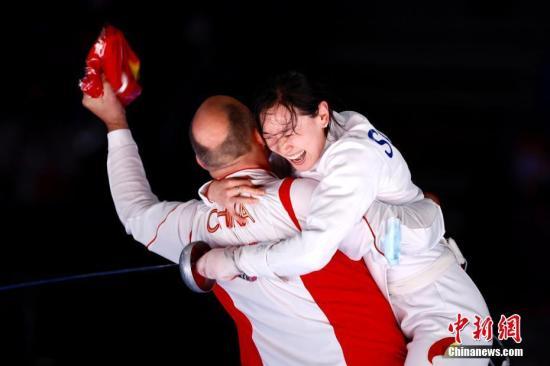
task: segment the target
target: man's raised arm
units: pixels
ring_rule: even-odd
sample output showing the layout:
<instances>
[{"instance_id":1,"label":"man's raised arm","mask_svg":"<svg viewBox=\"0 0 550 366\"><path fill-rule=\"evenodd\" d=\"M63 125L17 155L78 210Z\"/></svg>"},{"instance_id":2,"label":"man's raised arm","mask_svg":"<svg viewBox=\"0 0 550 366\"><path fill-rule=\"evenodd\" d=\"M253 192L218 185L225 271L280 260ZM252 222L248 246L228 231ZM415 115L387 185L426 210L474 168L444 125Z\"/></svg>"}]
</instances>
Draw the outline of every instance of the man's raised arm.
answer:
<instances>
[{"instance_id":1,"label":"man's raised arm","mask_svg":"<svg viewBox=\"0 0 550 366\"><path fill-rule=\"evenodd\" d=\"M185 203L179 202L160 202L152 192L149 184L139 155L137 146L132 136L127 123L124 109L108 83L104 81L104 95L98 98L92 98L86 95L83 98L83 105L101 119L108 129L108 153L107 166L111 192L118 216L124 226L127 233L132 235L134 239L142 243L150 250L157 253L170 260L177 263L182 249L187 242L185 233L191 231L194 215L199 202L194 200Z\"/></svg>"}]
</instances>

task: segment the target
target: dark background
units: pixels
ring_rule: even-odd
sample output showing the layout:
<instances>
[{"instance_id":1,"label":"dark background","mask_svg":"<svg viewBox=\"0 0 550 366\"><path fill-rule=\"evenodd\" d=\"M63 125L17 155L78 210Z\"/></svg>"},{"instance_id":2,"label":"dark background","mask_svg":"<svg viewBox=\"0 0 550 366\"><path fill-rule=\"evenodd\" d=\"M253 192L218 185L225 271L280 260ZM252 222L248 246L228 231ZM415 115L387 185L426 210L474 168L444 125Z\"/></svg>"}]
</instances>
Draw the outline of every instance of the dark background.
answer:
<instances>
[{"instance_id":1,"label":"dark background","mask_svg":"<svg viewBox=\"0 0 550 366\"><path fill-rule=\"evenodd\" d=\"M2 5L0 144L0 206L3 212L0 263L0 285L64 275L167 263L124 234L111 201L105 168L106 142L104 126L82 107L78 81L83 74L84 58L106 21L122 29L142 61L143 95L128 108L128 117L151 183L160 199L190 200L207 175L196 166L187 138L187 126L201 100L212 94L229 94L249 103L261 80L278 71L296 69L325 81L339 100L338 108L362 112L399 147L408 162L415 182L425 190L437 193L441 198L448 234L455 238L470 261L469 273L486 298L496 323L501 315L521 314L524 358L513 360L515 365L548 365L545 353L550 307L547 276L550 235L549 189L550 45L548 11L541 4L468 1L397 2L379 1L359 5L347 0L298 7L297 2L182 3L94 0L53 6L50 2L24 2L16 6ZM193 294L182 284L175 269L76 282L0 293L0 365L17 365L190 364L236 364L238 360L236 333L231 322L213 296Z\"/></svg>"}]
</instances>

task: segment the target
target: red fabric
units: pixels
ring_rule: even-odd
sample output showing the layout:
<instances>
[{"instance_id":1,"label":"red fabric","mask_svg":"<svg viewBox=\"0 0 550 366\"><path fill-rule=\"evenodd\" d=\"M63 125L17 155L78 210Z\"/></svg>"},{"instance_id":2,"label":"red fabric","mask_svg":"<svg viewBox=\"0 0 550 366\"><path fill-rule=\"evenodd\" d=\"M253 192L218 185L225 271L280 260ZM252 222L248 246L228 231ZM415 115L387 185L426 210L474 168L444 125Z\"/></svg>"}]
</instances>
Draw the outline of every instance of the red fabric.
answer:
<instances>
[{"instance_id":1,"label":"red fabric","mask_svg":"<svg viewBox=\"0 0 550 366\"><path fill-rule=\"evenodd\" d=\"M123 105L127 105L135 99L141 94L142 88L138 83L139 75L140 61L129 45L122 32L113 26L107 25L102 31L99 37L88 53L86 60L85 76L80 82L80 87L83 92L94 98L100 97L103 93L103 88L102 75L104 75Z\"/></svg>"},{"instance_id":2,"label":"red fabric","mask_svg":"<svg viewBox=\"0 0 550 366\"><path fill-rule=\"evenodd\" d=\"M380 291L369 272L364 262L351 260L338 250L331 261L321 270L301 277L303 282L315 301L325 314L333 327L336 336L341 345L347 365L367 365L365 364L392 366L403 365L406 357L406 341L395 319L389 304Z\"/></svg>"},{"instance_id":3,"label":"red fabric","mask_svg":"<svg viewBox=\"0 0 550 366\"><path fill-rule=\"evenodd\" d=\"M225 290L216 284L212 290L225 309L230 315L234 321L238 332L241 366L259 366L263 365L260 355L253 341L252 336L253 330L252 325L247 317L239 310L235 306L232 300Z\"/></svg>"},{"instance_id":4,"label":"red fabric","mask_svg":"<svg viewBox=\"0 0 550 366\"><path fill-rule=\"evenodd\" d=\"M292 221L296 225L297 229L301 231L301 227L293 209L291 200L290 195L290 189L293 182L295 178L285 178L281 184L279 188L279 197L285 209L289 215Z\"/></svg>"},{"instance_id":5,"label":"red fabric","mask_svg":"<svg viewBox=\"0 0 550 366\"><path fill-rule=\"evenodd\" d=\"M392 366L403 365L406 357L406 341L395 319L389 304L379 289L363 261L353 261L338 250L331 260L322 270L301 276L303 282L315 301L327 317L343 350L347 365L379 365ZM300 228L295 215L290 197L290 189L293 179L284 179L279 191L280 198L292 221Z\"/></svg>"},{"instance_id":6,"label":"red fabric","mask_svg":"<svg viewBox=\"0 0 550 366\"><path fill-rule=\"evenodd\" d=\"M455 337L447 337L439 340L435 342L434 343L430 348L428 352L428 361L433 364L433 358L437 356L443 356L447 350L455 341Z\"/></svg>"}]
</instances>

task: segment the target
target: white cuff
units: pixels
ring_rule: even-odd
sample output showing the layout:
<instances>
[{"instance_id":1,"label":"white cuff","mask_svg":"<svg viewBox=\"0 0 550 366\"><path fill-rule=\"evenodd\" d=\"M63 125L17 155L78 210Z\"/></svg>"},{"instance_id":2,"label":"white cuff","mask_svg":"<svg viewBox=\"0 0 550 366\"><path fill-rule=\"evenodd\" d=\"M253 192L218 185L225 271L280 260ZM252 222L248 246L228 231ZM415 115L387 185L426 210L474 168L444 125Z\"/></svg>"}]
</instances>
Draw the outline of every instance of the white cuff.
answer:
<instances>
[{"instance_id":1,"label":"white cuff","mask_svg":"<svg viewBox=\"0 0 550 366\"><path fill-rule=\"evenodd\" d=\"M109 149L112 149L125 146L130 145L136 144L132 136L130 129L118 129L113 131L112 131L107 134L108 141L108 145Z\"/></svg>"},{"instance_id":2,"label":"white cuff","mask_svg":"<svg viewBox=\"0 0 550 366\"><path fill-rule=\"evenodd\" d=\"M260 243L260 244L241 246L235 251L235 263L238 269L250 277L256 277L279 278L270 268L267 262L267 254L273 243Z\"/></svg>"}]
</instances>

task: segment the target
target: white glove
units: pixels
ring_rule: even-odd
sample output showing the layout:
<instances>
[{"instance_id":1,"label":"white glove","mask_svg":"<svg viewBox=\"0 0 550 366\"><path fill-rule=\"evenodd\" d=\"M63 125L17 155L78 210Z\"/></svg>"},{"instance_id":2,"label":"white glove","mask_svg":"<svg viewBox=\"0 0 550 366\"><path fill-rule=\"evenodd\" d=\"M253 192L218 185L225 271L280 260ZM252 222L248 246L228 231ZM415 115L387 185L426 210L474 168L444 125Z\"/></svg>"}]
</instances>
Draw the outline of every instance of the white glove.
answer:
<instances>
[{"instance_id":1,"label":"white glove","mask_svg":"<svg viewBox=\"0 0 550 366\"><path fill-rule=\"evenodd\" d=\"M243 274L236 266L234 258L234 251L238 248L235 246L230 246L225 248L216 248L212 249L202 256L197 263L196 266L198 273L204 277L216 280L231 280Z\"/></svg>"}]
</instances>

